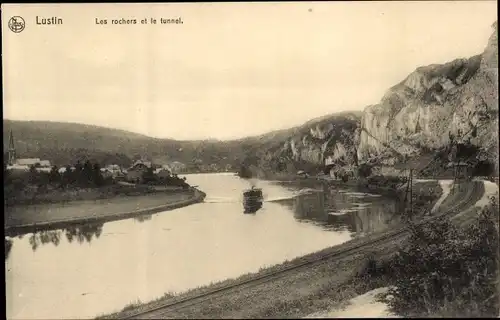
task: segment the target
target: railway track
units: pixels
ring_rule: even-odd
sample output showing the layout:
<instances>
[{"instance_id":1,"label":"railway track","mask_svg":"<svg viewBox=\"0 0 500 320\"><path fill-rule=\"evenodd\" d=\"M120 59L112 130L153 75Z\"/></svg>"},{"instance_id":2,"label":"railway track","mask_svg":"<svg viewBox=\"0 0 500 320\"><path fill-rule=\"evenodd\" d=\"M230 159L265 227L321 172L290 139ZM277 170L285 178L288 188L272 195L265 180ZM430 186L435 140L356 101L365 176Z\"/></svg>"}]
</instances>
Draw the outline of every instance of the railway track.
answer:
<instances>
[{"instance_id":1,"label":"railway track","mask_svg":"<svg viewBox=\"0 0 500 320\"><path fill-rule=\"evenodd\" d=\"M287 276L290 272L297 271L305 267L324 263L333 258L340 259L364 250L375 245L381 245L389 242L393 242L408 235L410 231L408 227L401 227L383 234L373 239L362 242L349 245L349 242L337 249L334 248L326 254L310 259L305 259L287 267L242 281L225 286L190 297L182 298L158 305L148 309L126 314L118 319L157 319L171 312L186 308L212 299L222 294L231 290L243 289L256 286ZM449 195L450 200L443 202L442 206L456 199L461 199L439 214L416 223L416 225L421 225L435 220L439 218L446 217L466 209L478 201L484 192L484 184L479 181L473 181L468 183L470 186L463 195Z\"/></svg>"}]
</instances>

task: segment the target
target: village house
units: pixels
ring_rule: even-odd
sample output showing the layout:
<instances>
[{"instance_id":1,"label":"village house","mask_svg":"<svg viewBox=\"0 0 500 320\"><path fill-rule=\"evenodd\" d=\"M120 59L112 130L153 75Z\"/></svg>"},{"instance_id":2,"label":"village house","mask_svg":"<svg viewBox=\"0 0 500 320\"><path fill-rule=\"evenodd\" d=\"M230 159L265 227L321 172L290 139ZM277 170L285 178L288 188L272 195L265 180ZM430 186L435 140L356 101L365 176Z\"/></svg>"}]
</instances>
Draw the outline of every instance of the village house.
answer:
<instances>
[{"instance_id":1,"label":"village house","mask_svg":"<svg viewBox=\"0 0 500 320\"><path fill-rule=\"evenodd\" d=\"M163 166L160 168L155 169L154 174L158 176L160 178L166 178L171 176L171 172L168 167L164 166Z\"/></svg>"},{"instance_id":2,"label":"village house","mask_svg":"<svg viewBox=\"0 0 500 320\"><path fill-rule=\"evenodd\" d=\"M66 167L62 167L58 169L58 172L61 174L65 173L67 170L67 168ZM77 169L73 166L71 166L70 169L71 171L75 171Z\"/></svg>"},{"instance_id":3,"label":"village house","mask_svg":"<svg viewBox=\"0 0 500 320\"><path fill-rule=\"evenodd\" d=\"M137 160L127 171L126 174L126 180L130 182L141 183L143 182L143 174L149 169L154 167L150 161Z\"/></svg>"},{"instance_id":4,"label":"village house","mask_svg":"<svg viewBox=\"0 0 500 320\"><path fill-rule=\"evenodd\" d=\"M113 178L113 174L109 169L105 168L101 168L100 171L103 178Z\"/></svg>"},{"instance_id":5,"label":"village house","mask_svg":"<svg viewBox=\"0 0 500 320\"><path fill-rule=\"evenodd\" d=\"M187 166L184 164L178 161L174 161L169 164L169 169L171 172L172 173L179 173L184 171L185 170Z\"/></svg>"},{"instance_id":6,"label":"village house","mask_svg":"<svg viewBox=\"0 0 500 320\"><path fill-rule=\"evenodd\" d=\"M113 165L109 165L103 168L101 168L101 171L103 175L103 177L110 177L114 179L121 177L125 177L125 173L126 174L122 168L119 165L115 164L111 164Z\"/></svg>"}]
</instances>

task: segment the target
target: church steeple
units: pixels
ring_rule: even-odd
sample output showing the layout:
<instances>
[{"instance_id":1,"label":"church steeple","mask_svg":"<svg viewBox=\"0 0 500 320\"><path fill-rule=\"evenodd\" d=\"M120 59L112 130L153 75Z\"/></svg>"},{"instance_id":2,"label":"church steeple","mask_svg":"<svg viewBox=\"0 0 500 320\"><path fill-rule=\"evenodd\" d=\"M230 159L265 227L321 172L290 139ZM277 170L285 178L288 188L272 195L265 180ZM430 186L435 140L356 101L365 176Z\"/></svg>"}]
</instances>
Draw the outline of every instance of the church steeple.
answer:
<instances>
[{"instance_id":1,"label":"church steeple","mask_svg":"<svg viewBox=\"0 0 500 320\"><path fill-rule=\"evenodd\" d=\"M9 142L8 157L9 157L8 161L9 165L13 165L15 161L16 157L16 152L14 142L13 133L11 129L10 133Z\"/></svg>"}]
</instances>

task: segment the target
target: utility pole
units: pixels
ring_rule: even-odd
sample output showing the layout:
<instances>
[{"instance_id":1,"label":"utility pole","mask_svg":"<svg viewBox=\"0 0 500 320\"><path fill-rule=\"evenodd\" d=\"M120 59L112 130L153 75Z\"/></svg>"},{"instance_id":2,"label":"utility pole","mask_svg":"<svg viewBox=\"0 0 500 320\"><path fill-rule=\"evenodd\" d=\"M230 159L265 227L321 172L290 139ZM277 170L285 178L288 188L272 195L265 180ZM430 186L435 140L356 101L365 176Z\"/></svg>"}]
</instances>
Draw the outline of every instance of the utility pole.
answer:
<instances>
[{"instance_id":1,"label":"utility pole","mask_svg":"<svg viewBox=\"0 0 500 320\"><path fill-rule=\"evenodd\" d=\"M412 191L413 185L413 170L411 167L410 172L410 177L409 181L410 185L410 219L414 218L413 217L413 201L412 197L413 193Z\"/></svg>"},{"instance_id":2,"label":"utility pole","mask_svg":"<svg viewBox=\"0 0 500 320\"><path fill-rule=\"evenodd\" d=\"M410 218L409 215L411 211L412 213L412 202L411 198L412 192L410 188L410 187L412 183L412 169L409 169L409 173L407 181L407 184L405 192L405 197L403 203L404 206L402 211L405 215L406 219ZM407 202L408 204L408 197L410 193L410 207L409 211L408 208Z\"/></svg>"}]
</instances>

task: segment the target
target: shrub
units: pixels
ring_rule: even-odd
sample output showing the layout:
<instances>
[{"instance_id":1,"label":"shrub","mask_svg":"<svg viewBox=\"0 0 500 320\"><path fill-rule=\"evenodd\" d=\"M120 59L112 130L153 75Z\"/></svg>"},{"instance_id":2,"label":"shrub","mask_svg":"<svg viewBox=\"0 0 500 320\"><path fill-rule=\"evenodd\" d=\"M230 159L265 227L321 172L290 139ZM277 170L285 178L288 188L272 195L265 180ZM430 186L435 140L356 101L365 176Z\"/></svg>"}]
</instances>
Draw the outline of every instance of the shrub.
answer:
<instances>
[{"instance_id":1,"label":"shrub","mask_svg":"<svg viewBox=\"0 0 500 320\"><path fill-rule=\"evenodd\" d=\"M498 224L498 201L494 200L490 205L483 209L478 218L469 226L463 230L446 220L441 219L434 223L413 227L409 245L403 249L399 250L391 262L391 273L395 279L395 288L389 289L388 294L393 298L385 300L392 312L406 317L442 315L451 316L478 316L485 317L498 316L498 293L496 289L496 284L498 260L498 233L496 225Z\"/></svg>"},{"instance_id":2,"label":"shrub","mask_svg":"<svg viewBox=\"0 0 500 320\"><path fill-rule=\"evenodd\" d=\"M361 278L365 279L366 278L379 276L384 274L384 267L381 263L380 261L377 261L375 253L369 253L363 260L361 265L357 271L356 270L355 276Z\"/></svg>"}]
</instances>

